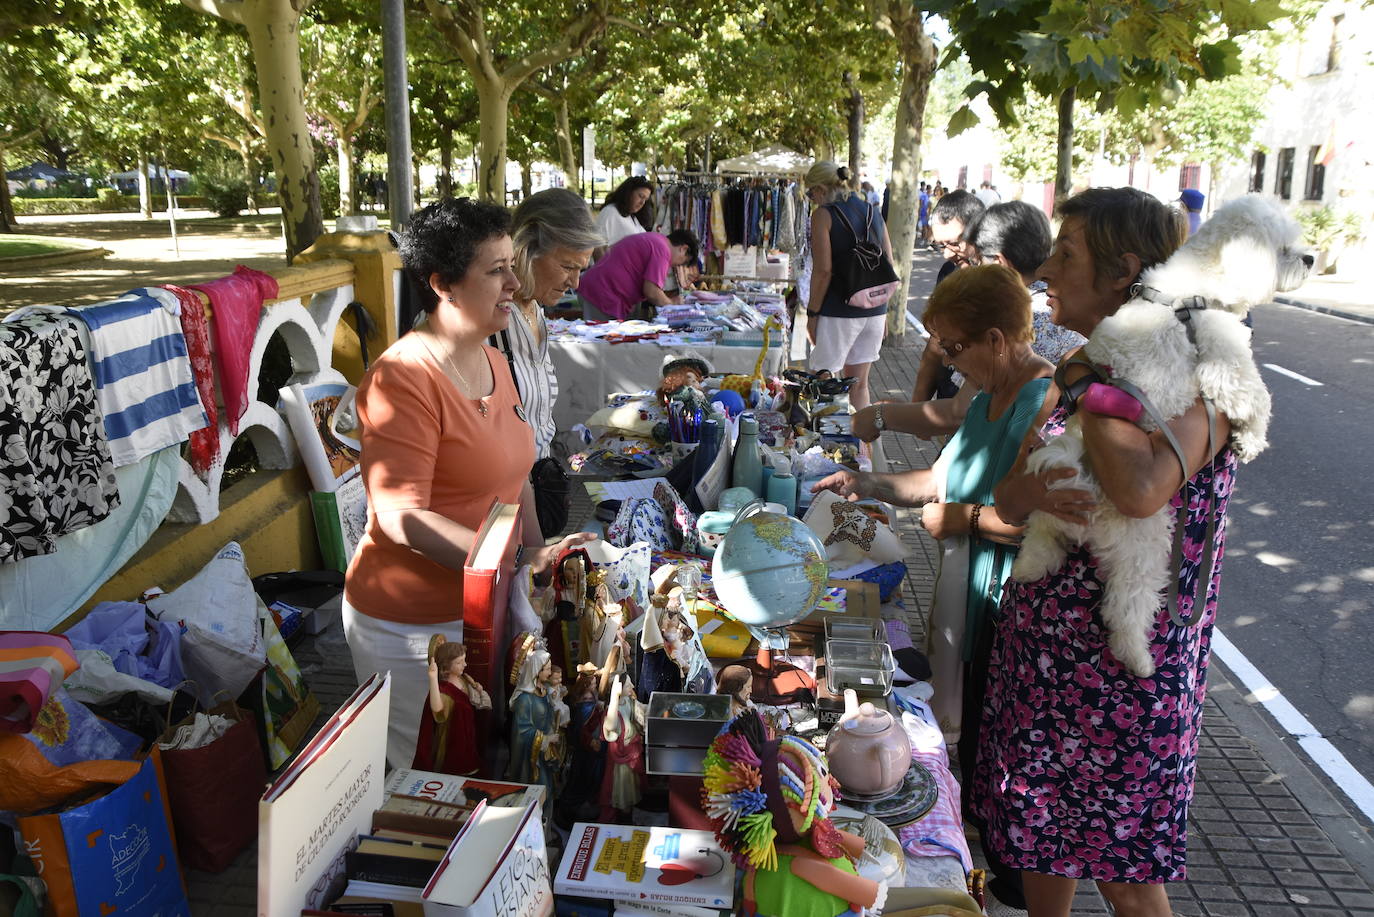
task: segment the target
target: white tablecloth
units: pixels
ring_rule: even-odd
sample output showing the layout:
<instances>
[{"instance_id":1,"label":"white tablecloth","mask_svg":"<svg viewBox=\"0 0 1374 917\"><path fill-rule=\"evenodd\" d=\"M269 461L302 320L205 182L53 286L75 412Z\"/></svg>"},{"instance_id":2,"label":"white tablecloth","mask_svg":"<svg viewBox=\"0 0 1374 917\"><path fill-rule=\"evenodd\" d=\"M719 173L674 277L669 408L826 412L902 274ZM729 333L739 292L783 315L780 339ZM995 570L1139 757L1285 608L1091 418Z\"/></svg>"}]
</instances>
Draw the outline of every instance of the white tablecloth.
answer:
<instances>
[{"instance_id":1,"label":"white tablecloth","mask_svg":"<svg viewBox=\"0 0 1374 917\"><path fill-rule=\"evenodd\" d=\"M609 344L603 342L554 339L550 341L550 350L560 389L559 397L554 409L554 418L559 431L566 431L605 406L607 395L618 392L633 392L655 388L658 384L663 357L667 354L694 351L709 361L715 372L752 374L760 351L757 345L734 346L701 344L664 347L653 341ZM776 376L784 366L781 343L774 343L768 350L764 363L764 374Z\"/></svg>"}]
</instances>

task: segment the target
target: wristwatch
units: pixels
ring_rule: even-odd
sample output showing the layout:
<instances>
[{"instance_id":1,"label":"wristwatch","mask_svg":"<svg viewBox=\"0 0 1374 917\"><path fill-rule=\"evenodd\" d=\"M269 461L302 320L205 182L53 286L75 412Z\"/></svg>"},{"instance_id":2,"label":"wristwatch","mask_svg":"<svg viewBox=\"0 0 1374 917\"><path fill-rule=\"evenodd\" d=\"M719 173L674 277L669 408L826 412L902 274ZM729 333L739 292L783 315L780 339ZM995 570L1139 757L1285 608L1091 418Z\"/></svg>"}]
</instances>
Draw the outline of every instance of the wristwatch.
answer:
<instances>
[{"instance_id":1,"label":"wristwatch","mask_svg":"<svg viewBox=\"0 0 1374 917\"><path fill-rule=\"evenodd\" d=\"M881 404L874 405L874 428L879 432L885 431L886 427L881 408Z\"/></svg>"}]
</instances>

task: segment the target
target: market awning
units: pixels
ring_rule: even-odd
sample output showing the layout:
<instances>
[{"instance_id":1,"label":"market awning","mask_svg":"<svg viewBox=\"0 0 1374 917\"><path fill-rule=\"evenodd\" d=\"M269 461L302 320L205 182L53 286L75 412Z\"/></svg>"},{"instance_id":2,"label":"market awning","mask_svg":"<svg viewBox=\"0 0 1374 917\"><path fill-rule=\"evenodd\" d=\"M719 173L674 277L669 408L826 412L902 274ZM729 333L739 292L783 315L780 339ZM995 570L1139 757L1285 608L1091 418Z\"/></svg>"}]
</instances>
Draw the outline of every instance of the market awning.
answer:
<instances>
[{"instance_id":1,"label":"market awning","mask_svg":"<svg viewBox=\"0 0 1374 917\"><path fill-rule=\"evenodd\" d=\"M814 162L813 158L779 145L772 145L740 156L718 161L716 165L718 171L724 173L767 173L800 175L806 172Z\"/></svg>"}]
</instances>

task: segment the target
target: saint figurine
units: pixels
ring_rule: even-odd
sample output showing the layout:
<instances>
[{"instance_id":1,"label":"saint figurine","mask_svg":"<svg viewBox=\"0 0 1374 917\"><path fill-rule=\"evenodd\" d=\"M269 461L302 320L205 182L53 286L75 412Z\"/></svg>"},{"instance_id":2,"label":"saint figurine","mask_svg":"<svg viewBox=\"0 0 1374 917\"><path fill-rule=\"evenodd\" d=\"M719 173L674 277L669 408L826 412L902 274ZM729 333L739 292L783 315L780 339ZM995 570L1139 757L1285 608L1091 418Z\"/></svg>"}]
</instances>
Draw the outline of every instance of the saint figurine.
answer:
<instances>
[{"instance_id":1,"label":"saint figurine","mask_svg":"<svg viewBox=\"0 0 1374 917\"><path fill-rule=\"evenodd\" d=\"M550 656L541 639L527 633L517 639L516 664L512 671L514 691L509 701L511 714L511 746L510 779L525 784L543 784L552 796L562 756L562 743L557 727L557 713L548 692L552 669Z\"/></svg>"},{"instance_id":2,"label":"saint figurine","mask_svg":"<svg viewBox=\"0 0 1374 917\"><path fill-rule=\"evenodd\" d=\"M635 697L633 684L626 678L619 678L611 685L611 694L601 726L601 736L605 743L605 771L602 779L600 799L601 811L600 821L606 824L628 819L631 811L641 798L646 780L645 770L642 709Z\"/></svg>"},{"instance_id":3,"label":"saint figurine","mask_svg":"<svg viewBox=\"0 0 1374 917\"><path fill-rule=\"evenodd\" d=\"M475 774L481 765L476 739L476 711L491 709L490 695L472 678L465 674L466 650L464 644L445 641L441 634L432 639L428 670L429 692L421 717L412 767L422 770L466 776Z\"/></svg>"}]
</instances>

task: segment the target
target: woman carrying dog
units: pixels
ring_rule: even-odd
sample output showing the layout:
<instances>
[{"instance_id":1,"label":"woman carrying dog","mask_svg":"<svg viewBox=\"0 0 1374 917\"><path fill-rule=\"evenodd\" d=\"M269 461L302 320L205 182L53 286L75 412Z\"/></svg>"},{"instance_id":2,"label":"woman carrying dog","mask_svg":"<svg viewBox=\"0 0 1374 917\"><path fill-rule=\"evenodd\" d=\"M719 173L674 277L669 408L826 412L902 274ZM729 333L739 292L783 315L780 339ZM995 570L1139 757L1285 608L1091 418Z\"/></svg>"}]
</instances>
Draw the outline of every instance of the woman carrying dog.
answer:
<instances>
[{"instance_id":1,"label":"woman carrying dog","mask_svg":"<svg viewBox=\"0 0 1374 917\"><path fill-rule=\"evenodd\" d=\"M1187 480L1163 432L1147 433L1130 421L1089 411L1079 404L1082 367L1066 364L1062 380L1070 394L1056 407L1043 433L1058 435L1071 410L1080 412L1087 459L1108 499L1124 514L1138 518L1186 501L1177 609L1166 608L1162 594L1150 646L1158 670L1149 678L1136 677L1111 653L1099 611L1104 587L1090 547L1074 547L1060 568L1036 583L1007 583L992 647L980 750L971 789L973 810L984 824L984 843L1022 872L1030 917L1069 915L1077 880L1093 879L1120 917L1162 917L1171 913L1165 884L1185 877L1187 811L1192 792L1227 506L1236 465L1226 417L1218 415L1210 451L1208 420L1201 400L1169 424L1189 463ZM1142 270L1165 261L1183 241L1183 226L1170 208L1136 189L1092 189L1064 202L1055 248L1038 273L1047 284L1054 322L1086 336L1123 305ZM1049 490L1049 484L1074 472L1064 468L1028 475L1023 462L1038 440L1029 434L1015 466L995 490L995 511L1004 524L1022 523L1037 508L1070 522L1086 523L1094 505L1090 494L1080 490ZM1215 561L1210 570L1199 570L1208 524L1206 509L1214 488L1216 504ZM1195 602L1203 605L1201 620L1191 627L1174 622L1171 611L1187 619Z\"/></svg>"}]
</instances>

